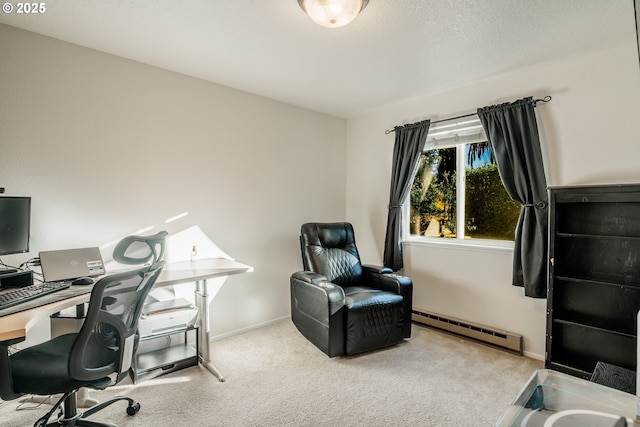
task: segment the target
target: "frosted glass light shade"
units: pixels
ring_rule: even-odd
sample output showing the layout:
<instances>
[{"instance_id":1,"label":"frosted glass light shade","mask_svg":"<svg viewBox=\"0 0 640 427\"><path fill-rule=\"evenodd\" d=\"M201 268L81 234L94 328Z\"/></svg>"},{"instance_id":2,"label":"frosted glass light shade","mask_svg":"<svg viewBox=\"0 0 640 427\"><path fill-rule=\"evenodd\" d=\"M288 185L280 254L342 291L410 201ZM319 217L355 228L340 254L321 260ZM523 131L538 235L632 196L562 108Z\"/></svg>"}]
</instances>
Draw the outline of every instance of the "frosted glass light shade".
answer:
<instances>
[{"instance_id":1,"label":"frosted glass light shade","mask_svg":"<svg viewBox=\"0 0 640 427\"><path fill-rule=\"evenodd\" d=\"M297 0L300 6L314 22L324 27L331 28L341 27L348 24L354 20L357 16L368 4L368 0Z\"/></svg>"}]
</instances>

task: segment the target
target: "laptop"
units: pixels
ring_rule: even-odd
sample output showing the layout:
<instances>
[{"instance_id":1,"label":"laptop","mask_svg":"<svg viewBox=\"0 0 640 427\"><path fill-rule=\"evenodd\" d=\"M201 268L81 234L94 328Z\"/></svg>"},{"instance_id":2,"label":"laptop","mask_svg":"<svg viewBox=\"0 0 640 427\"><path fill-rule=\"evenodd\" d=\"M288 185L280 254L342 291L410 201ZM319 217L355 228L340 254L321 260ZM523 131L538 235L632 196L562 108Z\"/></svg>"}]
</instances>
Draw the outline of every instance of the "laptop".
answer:
<instances>
[{"instance_id":1,"label":"laptop","mask_svg":"<svg viewBox=\"0 0 640 427\"><path fill-rule=\"evenodd\" d=\"M43 251L39 252L40 259L43 277L45 281L49 282L71 280L83 277L92 277L104 275L105 271L103 260L100 251L98 247L90 247L88 248L82 248L63 250Z\"/></svg>"}]
</instances>

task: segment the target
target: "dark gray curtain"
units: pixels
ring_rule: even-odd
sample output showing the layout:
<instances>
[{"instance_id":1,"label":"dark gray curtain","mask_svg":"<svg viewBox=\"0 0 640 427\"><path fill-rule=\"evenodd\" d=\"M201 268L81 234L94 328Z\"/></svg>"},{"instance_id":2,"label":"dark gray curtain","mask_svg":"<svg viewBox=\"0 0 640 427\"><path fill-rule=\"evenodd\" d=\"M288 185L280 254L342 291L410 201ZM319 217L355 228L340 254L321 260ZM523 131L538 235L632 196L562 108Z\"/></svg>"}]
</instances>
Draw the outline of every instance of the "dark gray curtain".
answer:
<instances>
[{"instance_id":1,"label":"dark gray curtain","mask_svg":"<svg viewBox=\"0 0 640 427\"><path fill-rule=\"evenodd\" d=\"M478 109L478 115L494 152L497 165L504 187L511 198L522 206L516 230L513 266L513 285L524 287L525 296L537 298L546 298L547 260L548 204L546 179L544 173L537 123L534 110L535 102L529 97L517 101Z\"/></svg>"},{"instance_id":2,"label":"dark gray curtain","mask_svg":"<svg viewBox=\"0 0 640 427\"><path fill-rule=\"evenodd\" d=\"M395 138L388 210L388 217L383 262L385 267L391 268L395 271L400 270L403 266L401 232L402 219L401 206L409 192L415 171L425 144L430 123L429 119L421 122L408 125L395 127Z\"/></svg>"}]
</instances>

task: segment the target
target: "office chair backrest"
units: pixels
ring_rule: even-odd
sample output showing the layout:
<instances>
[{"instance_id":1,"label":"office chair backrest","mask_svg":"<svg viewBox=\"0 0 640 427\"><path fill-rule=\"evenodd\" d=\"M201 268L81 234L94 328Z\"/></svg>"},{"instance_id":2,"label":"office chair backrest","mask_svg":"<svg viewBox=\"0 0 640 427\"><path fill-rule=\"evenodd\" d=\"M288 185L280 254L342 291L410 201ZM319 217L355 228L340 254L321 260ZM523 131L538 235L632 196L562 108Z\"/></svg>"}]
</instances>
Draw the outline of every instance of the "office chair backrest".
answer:
<instances>
[{"instance_id":1,"label":"office chair backrest","mask_svg":"<svg viewBox=\"0 0 640 427\"><path fill-rule=\"evenodd\" d=\"M115 247L113 253L113 259L119 263L133 265L138 265L146 263L152 260L154 261L162 260L164 256L165 244L165 239L168 233L163 231L151 236L140 236L134 235L123 238Z\"/></svg>"},{"instance_id":2,"label":"office chair backrest","mask_svg":"<svg viewBox=\"0 0 640 427\"><path fill-rule=\"evenodd\" d=\"M114 260L118 250L120 259L133 244L139 251L141 244L146 244L149 255L130 259L138 259L151 264L132 270L107 276L98 281L93 287L86 317L71 350L68 369L71 377L84 381L99 379L116 373L116 382L121 380L129 371L136 344L136 333L138 321L145 299L161 273L164 263L161 258L164 253L164 240L167 233L161 232L151 236L130 236L119 242L114 251Z\"/></svg>"},{"instance_id":3,"label":"office chair backrest","mask_svg":"<svg viewBox=\"0 0 640 427\"><path fill-rule=\"evenodd\" d=\"M304 270L323 274L330 281L344 287L357 285L362 276L362 267L355 241L353 226L349 223L342 222L338 223L307 223L302 225L300 238Z\"/></svg>"}]
</instances>

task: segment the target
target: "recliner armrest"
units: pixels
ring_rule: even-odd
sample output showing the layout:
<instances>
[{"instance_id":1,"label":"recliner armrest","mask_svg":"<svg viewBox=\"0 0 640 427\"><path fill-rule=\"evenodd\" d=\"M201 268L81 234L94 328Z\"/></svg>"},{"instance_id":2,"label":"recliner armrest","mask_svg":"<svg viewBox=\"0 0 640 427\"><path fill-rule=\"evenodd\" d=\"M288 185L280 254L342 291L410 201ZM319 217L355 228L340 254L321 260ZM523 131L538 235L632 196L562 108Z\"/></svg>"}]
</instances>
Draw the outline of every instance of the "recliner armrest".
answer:
<instances>
[{"instance_id":1,"label":"recliner armrest","mask_svg":"<svg viewBox=\"0 0 640 427\"><path fill-rule=\"evenodd\" d=\"M405 296L408 294L411 295L413 286L412 281L409 277L398 275L390 271L386 271L391 269L384 267L383 268L367 265L363 265L363 274L367 283L376 288Z\"/></svg>"},{"instance_id":2,"label":"recliner armrest","mask_svg":"<svg viewBox=\"0 0 640 427\"><path fill-rule=\"evenodd\" d=\"M404 339L411 337L411 318L413 303L413 285L412 281L409 277L398 275L394 273L381 273L376 269L363 266L363 275L368 284L373 287L382 290L395 293L401 295L404 301L403 306L403 320L402 331Z\"/></svg>"},{"instance_id":3,"label":"recliner armrest","mask_svg":"<svg viewBox=\"0 0 640 427\"><path fill-rule=\"evenodd\" d=\"M362 264L363 270L368 270L371 272L381 274L392 274L393 270L390 268L382 266L363 264L363 266Z\"/></svg>"},{"instance_id":4,"label":"recliner armrest","mask_svg":"<svg viewBox=\"0 0 640 427\"><path fill-rule=\"evenodd\" d=\"M291 316L293 322L301 333L315 345L330 357L341 355L345 354L345 294L343 288L336 284L329 282L325 276L308 271L300 271L292 274L290 278Z\"/></svg>"},{"instance_id":5,"label":"recliner armrest","mask_svg":"<svg viewBox=\"0 0 640 427\"><path fill-rule=\"evenodd\" d=\"M304 282L317 284L324 282L329 282L325 275L320 274L309 271L299 271L294 273L293 273L291 277Z\"/></svg>"},{"instance_id":6,"label":"recliner armrest","mask_svg":"<svg viewBox=\"0 0 640 427\"><path fill-rule=\"evenodd\" d=\"M329 317L341 309L345 303L345 299L344 290L339 286L328 281L323 275L307 271L300 271L292 274L291 278L292 292L298 308L312 317L324 323L328 323Z\"/></svg>"}]
</instances>

